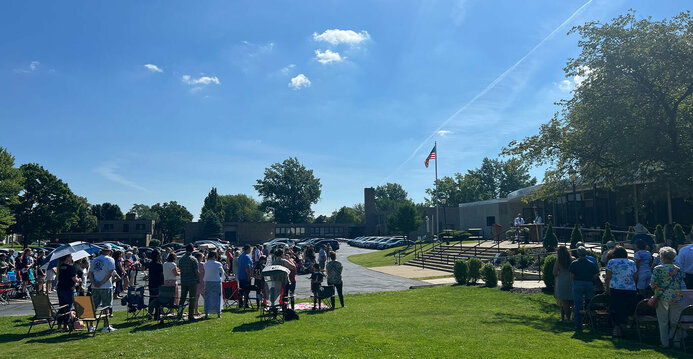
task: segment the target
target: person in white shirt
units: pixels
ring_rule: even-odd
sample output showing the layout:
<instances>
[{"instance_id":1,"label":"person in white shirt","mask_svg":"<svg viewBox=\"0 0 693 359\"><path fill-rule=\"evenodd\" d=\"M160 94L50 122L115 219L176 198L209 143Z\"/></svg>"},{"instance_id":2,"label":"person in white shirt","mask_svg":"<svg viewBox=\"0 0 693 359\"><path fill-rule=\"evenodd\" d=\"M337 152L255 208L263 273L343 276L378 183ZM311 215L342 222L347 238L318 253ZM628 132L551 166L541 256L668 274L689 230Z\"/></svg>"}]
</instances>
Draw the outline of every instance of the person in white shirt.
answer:
<instances>
[{"instance_id":1,"label":"person in white shirt","mask_svg":"<svg viewBox=\"0 0 693 359\"><path fill-rule=\"evenodd\" d=\"M521 213L518 213L516 218L514 220L514 225L517 226L524 225L525 223L524 219L523 218Z\"/></svg>"},{"instance_id":2,"label":"person in white shirt","mask_svg":"<svg viewBox=\"0 0 693 359\"><path fill-rule=\"evenodd\" d=\"M204 305L205 318L207 318L209 313L216 313L219 318L221 314L222 292L221 282L224 275L223 265L217 261L217 252L211 251L208 255L207 260L204 265L204 280L205 284Z\"/></svg>"},{"instance_id":3,"label":"person in white shirt","mask_svg":"<svg viewBox=\"0 0 693 359\"><path fill-rule=\"evenodd\" d=\"M166 262L162 264L163 270L164 281L163 286L169 286L174 287L174 305L178 305L179 301L179 291L177 283L177 278L180 274L180 271L177 267L176 262L177 256L173 253L169 253L166 259Z\"/></svg>"},{"instance_id":4,"label":"person in white shirt","mask_svg":"<svg viewBox=\"0 0 693 359\"><path fill-rule=\"evenodd\" d=\"M693 243L680 249L678 255L676 256L675 263L680 269L683 273L684 281L686 289L693 289Z\"/></svg>"},{"instance_id":5,"label":"person in white shirt","mask_svg":"<svg viewBox=\"0 0 693 359\"><path fill-rule=\"evenodd\" d=\"M113 292L112 281L115 269L115 263L114 258L110 257L111 251L110 247L103 247L101 251L101 255L93 259L89 267L88 276L92 285L92 299L93 303L96 308L103 307L112 307ZM103 332L109 332L117 330L110 325L108 316L104 316L104 323Z\"/></svg>"}]
</instances>

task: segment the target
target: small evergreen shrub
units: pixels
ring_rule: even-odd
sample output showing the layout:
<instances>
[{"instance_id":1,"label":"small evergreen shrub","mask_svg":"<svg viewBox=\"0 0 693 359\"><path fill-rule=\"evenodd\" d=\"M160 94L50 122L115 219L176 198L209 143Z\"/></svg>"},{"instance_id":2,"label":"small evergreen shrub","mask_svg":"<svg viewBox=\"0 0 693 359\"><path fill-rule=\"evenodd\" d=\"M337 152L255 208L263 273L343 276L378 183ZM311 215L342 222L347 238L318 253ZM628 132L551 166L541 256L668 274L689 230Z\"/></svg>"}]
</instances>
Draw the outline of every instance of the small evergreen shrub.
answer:
<instances>
[{"instance_id":1,"label":"small evergreen shrub","mask_svg":"<svg viewBox=\"0 0 693 359\"><path fill-rule=\"evenodd\" d=\"M678 245L683 244L686 242L685 233L682 226L681 225L677 223L673 228L673 240L672 247L678 251Z\"/></svg>"},{"instance_id":2,"label":"small evergreen shrub","mask_svg":"<svg viewBox=\"0 0 693 359\"><path fill-rule=\"evenodd\" d=\"M614 237L612 232L611 231L610 225L608 221L607 223L606 221L604 229L605 230L602 237L602 244L606 244L609 241L614 241Z\"/></svg>"},{"instance_id":3,"label":"small evergreen shrub","mask_svg":"<svg viewBox=\"0 0 693 359\"><path fill-rule=\"evenodd\" d=\"M552 223L549 223L549 225L545 233L543 240L543 246L547 251L551 252L555 251L555 250L558 245L558 239L554 232L553 228Z\"/></svg>"},{"instance_id":4,"label":"small evergreen shrub","mask_svg":"<svg viewBox=\"0 0 693 359\"><path fill-rule=\"evenodd\" d=\"M570 248L570 249L574 249L577 247L577 243L579 242L583 242L583 236L580 229L578 225L576 224L573 229L571 233Z\"/></svg>"},{"instance_id":5,"label":"small evergreen shrub","mask_svg":"<svg viewBox=\"0 0 693 359\"><path fill-rule=\"evenodd\" d=\"M512 266L516 266L517 262L517 258L513 256L515 254L511 252L512 251L506 249L505 251L506 261L512 265Z\"/></svg>"},{"instance_id":6,"label":"small evergreen shrub","mask_svg":"<svg viewBox=\"0 0 693 359\"><path fill-rule=\"evenodd\" d=\"M152 247L160 247L161 245L161 241L157 239L151 239L149 243L149 246Z\"/></svg>"},{"instance_id":7,"label":"small evergreen shrub","mask_svg":"<svg viewBox=\"0 0 693 359\"><path fill-rule=\"evenodd\" d=\"M474 284L481 278L481 271L482 263L480 259L476 258L470 258L467 263L468 269L468 277L471 283Z\"/></svg>"},{"instance_id":8,"label":"small evergreen shrub","mask_svg":"<svg viewBox=\"0 0 693 359\"><path fill-rule=\"evenodd\" d=\"M554 288L555 283L555 279L553 275L553 268L555 263L557 259L556 255L548 255L544 261L544 264L542 272L543 280L547 288Z\"/></svg>"},{"instance_id":9,"label":"small evergreen shrub","mask_svg":"<svg viewBox=\"0 0 693 359\"><path fill-rule=\"evenodd\" d=\"M505 289L509 289L513 286L515 278L513 270L513 268L510 264L506 262L502 267L501 272L501 278L502 288Z\"/></svg>"},{"instance_id":10,"label":"small evergreen shrub","mask_svg":"<svg viewBox=\"0 0 693 359\"><path fill-rule=\"evenodd\" d=\"M658 224L655 229L654 236L655 234L655 243L660 244L660 243L664 243L664 237L663 228L662 226Z\"/></svg>"},{"instance_id":11,"label":"small evergreen shrub","mask_svg":"<svg viewBox=\"0 0 693 359\"><path fill-rule=\"evenodd\" d=\"M454 276L457 283L461 285L466 285L468 281L469 275L468 277L469 272L468 267L466 262L462 260L458 260L455 262L454 269Z\"/></svg>"},{"instance_id":12,"label":"small evergreen shrub","mask_svg":"<svg viewBox=\"0 0 693 359\"><path fill-rule=\"evenodd\" d=\"M492 263L488 263L483 266L482 271L483 278L487 287L493 288L497 287L498 282L498 278L497 273L495 268Z\"/></svg>"}]
</instances>

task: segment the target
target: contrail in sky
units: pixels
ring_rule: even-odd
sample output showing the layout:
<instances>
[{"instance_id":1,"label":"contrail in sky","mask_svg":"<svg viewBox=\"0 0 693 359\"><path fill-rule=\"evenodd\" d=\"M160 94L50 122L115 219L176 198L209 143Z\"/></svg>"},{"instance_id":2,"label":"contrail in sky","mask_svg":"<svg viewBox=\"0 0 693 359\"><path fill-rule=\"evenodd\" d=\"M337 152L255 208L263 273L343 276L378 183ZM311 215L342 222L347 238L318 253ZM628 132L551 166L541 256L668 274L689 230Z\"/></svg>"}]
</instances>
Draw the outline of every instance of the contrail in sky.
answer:
<instances>
[{"instance_id":1,"label":"contrail in sky","mask_svg":"<svg viewBox=\"0 0 693 359\"><path fill-rule=\"evenodd\" d=\"M381 184L401 170L401 168L415 156L425 144L430 143L430 140L444 127L459 114L465 110L490 91L499 83L503 80L548 40L576 17L589 5L593 2L593 0L589 0L579 8L557 27L514 64L501 74L485 88L440 124L424 141L420 143L407 159L398 166L396 170L386 177L381 183Z\"/></svg>"}]
</instances>

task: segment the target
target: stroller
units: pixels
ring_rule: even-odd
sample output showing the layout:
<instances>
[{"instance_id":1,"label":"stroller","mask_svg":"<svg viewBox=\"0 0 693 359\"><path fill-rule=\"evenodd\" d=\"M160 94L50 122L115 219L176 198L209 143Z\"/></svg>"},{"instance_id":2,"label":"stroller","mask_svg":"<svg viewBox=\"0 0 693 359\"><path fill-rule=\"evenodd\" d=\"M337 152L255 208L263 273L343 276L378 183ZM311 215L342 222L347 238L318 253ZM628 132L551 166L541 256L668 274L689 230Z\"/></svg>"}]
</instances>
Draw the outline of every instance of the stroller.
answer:
<instances>
[{"instance_id":1,"label":"stroller","mask_svg":"<svg viewBox=\"0 0 693 359\"><path fill-rule=\"evenodd\" d=\"M141 319L146 318L148 308L145 304L144 299L144 287L135 288L133 285L128 287L127 295L121 299L121 305L127 306L126 316L126 320L135 319Z\"/></svg>"},{"instance_id":2,"label":"stroller","mask_svg":"<svg viewBox=\"0 0 693 359\"><path fill-rule=\"evenodd\" d=\"M265 295L262 299L262 313L260 317L268 321L273 320L280 322L284 322L287 304L286 298L286 285L288 282L289 269L283 266L277 265L266 266L262 273L264 278L265 290Z\"/></svg>"}]
</instances>

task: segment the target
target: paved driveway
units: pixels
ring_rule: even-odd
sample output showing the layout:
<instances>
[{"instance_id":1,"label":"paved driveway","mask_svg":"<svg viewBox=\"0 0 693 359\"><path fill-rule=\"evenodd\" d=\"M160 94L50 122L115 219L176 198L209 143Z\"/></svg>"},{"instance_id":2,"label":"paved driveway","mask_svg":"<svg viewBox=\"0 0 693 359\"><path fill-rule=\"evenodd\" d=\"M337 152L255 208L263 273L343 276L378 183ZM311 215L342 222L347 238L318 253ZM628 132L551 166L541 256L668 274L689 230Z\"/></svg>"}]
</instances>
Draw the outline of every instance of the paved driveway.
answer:
<instances>
[{"instance_id":1,"label":"paved driveway","mask_svg":"<svg viewBox=\"0 0 693 359\"><path fill-rule=\"evenodd\" d=\"M348 246L344 242L337 253L338 259L343 265L343 281L344 285L343 289L345 294L363 293L389 291L405 290L413 286L425 284L423 282L374 271L352 263L346 259L349 255L371 252L374 250L362 249ZM10 304L4 305L0 305L0 316L33 315L33 308L30 300L12 300ZM310 282L309 275L298 275L297 279L296 298L306 298L310 297ZM114 310L124 310L125 308L120 305L120 300L114 300ZM50 296L52 301L57 302L57 296L54 291ZM138 280L139 285L145 283L140 276ZM202 298L200 302L202 305Z\"/></svg>"}]
</instances>

